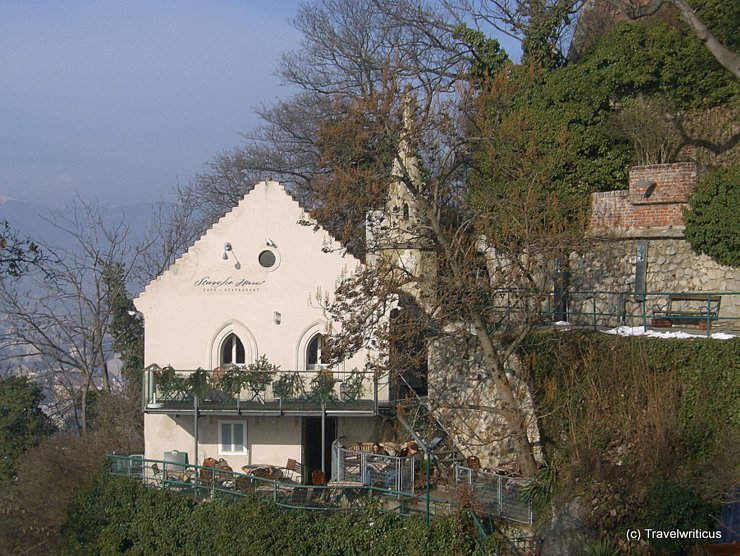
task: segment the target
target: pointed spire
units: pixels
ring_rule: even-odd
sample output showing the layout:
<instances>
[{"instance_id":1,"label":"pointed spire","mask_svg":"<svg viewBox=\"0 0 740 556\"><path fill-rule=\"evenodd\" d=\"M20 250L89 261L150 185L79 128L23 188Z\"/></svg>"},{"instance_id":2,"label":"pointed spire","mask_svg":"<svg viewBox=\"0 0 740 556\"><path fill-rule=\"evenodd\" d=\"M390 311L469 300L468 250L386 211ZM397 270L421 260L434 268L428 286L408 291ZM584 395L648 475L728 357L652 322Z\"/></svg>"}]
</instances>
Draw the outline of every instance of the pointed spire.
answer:
<instances>
[{"instance_id":1,"label":"pointed spire","mask_svg":"<svg viewBox=\"0 0 740 556\"><path fill-rule=\"evenodd\" d=\"M414 188L418 190L421 186L421 175L418 158L413 147L414 141L412 140L414 131L414 125L416 117L416 100L411 91L408 85L404 92L402 102L403 106L402 113L402 128L399 140L398 148L398 152L393 162L392 172L392 176L400 181L408 179Z\"/></svg>"}]
</instances>

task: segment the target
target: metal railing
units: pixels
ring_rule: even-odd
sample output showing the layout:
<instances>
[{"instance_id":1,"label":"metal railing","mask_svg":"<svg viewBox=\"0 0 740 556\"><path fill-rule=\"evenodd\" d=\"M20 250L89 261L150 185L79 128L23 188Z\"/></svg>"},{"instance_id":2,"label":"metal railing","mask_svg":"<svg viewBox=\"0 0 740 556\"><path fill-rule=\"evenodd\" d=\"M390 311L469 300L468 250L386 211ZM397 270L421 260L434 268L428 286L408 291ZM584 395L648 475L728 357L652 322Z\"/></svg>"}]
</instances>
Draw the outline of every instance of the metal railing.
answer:
<instances>
[{"instance_id":1,"label":"metal railing","mask_svg":"<svg viewBox=\"0 0 740 556\"><path fill-rule=\"evenodd\" d=\"M406 516L413 515L425 515L427 511L426 498L407 492L366 485L335 485L319 486L298 484L286 478L270 479L218 468L146 459L139 455L130 456L111 454L107 456L110 474L138 480L149 486L192 496L198 499L218 499L233 500L253 496L271 500L281 508L327 512L345 512L361 508L371 503L376 505L382 512L391 512ZM452 502L431 497L428 512L431 517L447 515L453 510ZM274 468L278 474L280 468Z\"/></svg>"},{"instance_id":2,"label":"metal railing","mask_svg":"<svg viewBox=\"0 0 740 556\"><path fill-rule=\"evenodd\" d=\"M455 467L456 483L469 485L478 504L477 513L481 516L491 516L503 518L515 522L531 525L534 519L531 503L526 497L524 490L530 481L524 479L506 476L482 469L474 469L459 465Z\"/></svg>"},{"instance_id":3,"label":"metal railing","mask_svg":"<svg viewBox=\"0 0 740 556\"><path fill-rule=\"evenodd\" d=\"M343 483L355 483L359 485L368 486L399 492L414 493L415 469L417 462L416 456L404 458L367 452L347 450L336 442L333 446L332 469L332 481Z\"/></svg>"},{"instance_id":4,"label":"metal railing","mask_svg":"<svg viewBox=\"0 0 740 556\"><path fill-rule=\"evenodd\" d=\"M715 331L740 331L740 292L669 292L661 291L638 293L596 291L568 292L568 320L571 324L588 326L595 328L625 326L661 329L671 327L679 327L682 331L695 330L697 334L705 334L709 336ZM673 298L674 304L673 309L668 309Z\"/></svg>"},{"instance_id":5,"label":"metal railing","mask_svg":"<svg viewBox=\"0 0 740 556\"><path fill-rule=\"evenodd\" d=\"M649 291L641 292L613 290L567 290L560 293L557 299L553 293L544 296L537 292L502 290L492 293L488 310L498 315L502 326L509 327L524 319L534 320L542 324L552 324L564 318L570 326L598 329L611 328L620 326L654 328L678 327L685 331L695 330L697 334L709 336L716 331L740 333L740 292L718 291ZM665 311L671 299L679 299L683 306L673 313ZM657 319L662 319L658 326Z\"/></svg>"},{"instance_id":6,"label":"metal railing","mask_svg":"<svg viewBox=\"0 0 740 556\"><path fill-rule=\"evenodd\" d=\"M427 445L432 439L439 438L441 446L436 446L435 457L438 464L451 467L454 463L463 459L460 445L470 453L474 452L471 448L463 443L459 437L453 437L442 421L439 412L435 411L427 396L420 397L401 374L397 376L400 383L407 395L397 403L398 420L409 432L416 433Z\"/></svg>"},{"instance_id":7,"label":"metal railing","mask_svg":"<svg viewBox=\"0 0 740 556\"><path fill-rule=\"evenodd\" d=\"M200 411L214 410L266 414L326 412L361 412L369 414L377 414L381 406L387 406L389 402L388 373L381 376L371 372L363 374L355 371L333 371L326 369L300 371L280 370L269 372L257 372L239 368L232 369L225 378L223 369L207 370L177 370L170 367L162 368L156 365L151 365L143 371L143 397L144 409L148 411L164 410L193 411L196 401Z\"/></svg>"}]
</instances>

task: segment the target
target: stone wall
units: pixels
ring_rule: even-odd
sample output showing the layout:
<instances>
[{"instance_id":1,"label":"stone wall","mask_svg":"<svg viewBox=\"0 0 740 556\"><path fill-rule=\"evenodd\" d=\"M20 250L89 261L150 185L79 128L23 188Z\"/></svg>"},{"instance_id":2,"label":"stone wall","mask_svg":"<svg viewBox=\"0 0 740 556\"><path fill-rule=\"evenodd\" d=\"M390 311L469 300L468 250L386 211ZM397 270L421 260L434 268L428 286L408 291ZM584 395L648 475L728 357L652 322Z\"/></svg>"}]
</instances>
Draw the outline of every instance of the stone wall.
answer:
<instances>
[{"instance_id":1,"label":"stone wall","mask_svg":"<svg viewBox=\"0 0 740 556\"><path fill-rule=\"evenodd\" d=\"M476 336L458 330L433 342L429 347L429 368L428 385L430 402L436 405L436 415L449 431L464 454L478 456L484 467L498 467L516 459L513 445L504 420L496 408L500 407L496 390L483 366L482 357ZM528 420L528 437L533 446L536 460L543 461L532 395L526 383L518 379L519 372L510 372L506 374L513 386L515 394ZM509 368L518 371L519 360L513 355Z\"/></svg>"},{"instance_id":2,"label":"stone wall","mask_svg":"<svg viewBox=\"0 0 740 556\"><path fill-rule=\"evenodd\" d=\"M644 311L651 318L653 306L664 305L667 297L656 292L687 292L698 293L723 292L717 329L739 330L740 321L726 320L740 317L740 295L729 295L740 290L740 269L720 265L705 255L694 253L684 236L683 212L687 205L688 196L696 185L698 172L694 162L636 167L630 170L629 190L593 194L590 232L595 241L586 254L572 254L570 258L570 291L612 292L588 295L574 293L570 300L571 321L578 323L584 320L603 326L618 324L621 318L607 314L624 315L628 324L640 324ZM638 251L638 241L645 249L645 301L643 305L642 287L636 285Z\"/></svg>"},{"instance_id":3,"label":"stone wall","mask_svg":"<svg viewBox=\"0 0 740 556\"><path fill-rule=\"evenodd\" d=\"M642 295L635 291L635 280L637 269L637 249L639 238L611 238L597 240L589 253L580 255L572 254L570 260L571 275L570 286L569 321L575 324L591 324L593 313L597 313L596 326L614 326L621 324L619 314L625 314L625 324L634 325L642 324ZM665 292L686 292L699 293L722 292L719 320L713 327L717 330L740 331L740 320L727 320L740 317L740 293L732 296L730 292L740 292L740 270L720 265L705 255L694 253L686 240L679 238L645 238L646 250L646 269L645 308L648 318L652 317L653 305L664 305L667 299ZM590 294L581 294L576 292L605 292Z\"/></svg>"}]
</instances>

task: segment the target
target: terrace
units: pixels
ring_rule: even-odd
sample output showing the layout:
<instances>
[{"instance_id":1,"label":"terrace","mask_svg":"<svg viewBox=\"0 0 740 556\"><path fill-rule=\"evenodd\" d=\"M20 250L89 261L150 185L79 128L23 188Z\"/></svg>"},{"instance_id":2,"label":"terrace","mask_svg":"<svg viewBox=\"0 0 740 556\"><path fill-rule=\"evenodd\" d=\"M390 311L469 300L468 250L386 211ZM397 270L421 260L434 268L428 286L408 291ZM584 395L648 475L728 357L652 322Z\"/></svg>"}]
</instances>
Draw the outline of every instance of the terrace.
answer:
<instances>
[{"instance_id":1,"label":"terrace","mask_svg":"<svg viewBox=\"0 0 740 556\"><path fill-rule=\"evenodd\" d=\"M360 508L374 498L383 511L409 515L427 514L431 517L446 515L453 510L453 502L439 497L429 497L428 508L426 497L407 491L398 491L387 488L352 484L306 485L292 480L289 471L283 468L273 468L276 478L269 478L223 469L162 460L151 460L135 455L111 455L106 458L111 475L123 476L142 481L148 486L192 496L198 499L219 499L234 500L242 497L253 496L271 500L281 508L314 511L349 511Z\"/></svg>"},{"instance_id":2,"label":"terrace","mask_svg":"<svg viewBox=\"0 0 740 556\"><path fill-rule=\"evenodd\" d=\"M699 292L671 291L579 290L568 289L559 292L557 296L551 293L541 300L537 292L506 289L492 292L488 306L500 316L503 327L515 326L524 319L535 317L539 325L567 325L574 328L609 329L621 326L633 328L638 327L663 331L673 328L692 336L710 336L715 333L737 334L740 330L740 291L713 291ZM540 307L538 311L532 311L531 302Z\"/></svg>"},{"instance_id":3,"label":"terrace","mask_svg":"<svg viewBox=\"0 0 740 556\"><path fill-rule=\"evenodd\" d=\"M148 366L144 371L144 410L149 413L187 413L191 412L266 416L293 415L340 415L373 416L390 407L388 373L382 375L354 370L347 372L327 368L303 371L283 370L266 362L264 358L251 365L222 367L212 370L176 370L171 367Z\"/></svg>"},{"instance_id":4,"label":"terrace","mask_svg":"<svg viewBox=\"0 0 740 556\"><path fill-rule=\"evenodd\" d=\"M455 482L443 489L427 489L425 480L421 493L415 490L414 457L402 463L399 458L387 457L382 462L387 468L386 478L399 471L389 486L366 480L371 466L370 455L347 450L334 451L341 457L333 462L335 477L328 485L303 485L290 469L270 466L270 477L216 467L193 465L183 461L151 460L139 455L108 454L107 463L110 474L142 481L148 486L192 496L198 499L218 499L235 500L242 497L255 496L272 501L282 508L324 512L349 511L362 508L372 501L383 511L397 513L404 516L423 515L428 519L449 514L456 508L456 502L452 498L457 487L467 485L478 503L475 513L477 526L485 528L483 524L502 519L530 526L534 518L526 492L527 481L501 475L488 471L459 467L455 474Z\"/></svg>"}]
</instances>

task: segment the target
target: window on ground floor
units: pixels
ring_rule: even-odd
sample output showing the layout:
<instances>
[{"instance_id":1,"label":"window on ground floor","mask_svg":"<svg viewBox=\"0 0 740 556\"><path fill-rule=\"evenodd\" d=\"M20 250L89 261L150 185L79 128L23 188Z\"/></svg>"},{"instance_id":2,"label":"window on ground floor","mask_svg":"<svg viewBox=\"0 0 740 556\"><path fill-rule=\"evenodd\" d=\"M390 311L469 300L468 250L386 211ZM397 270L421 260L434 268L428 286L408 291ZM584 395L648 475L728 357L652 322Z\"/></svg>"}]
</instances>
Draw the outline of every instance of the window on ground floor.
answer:
<instances>
[{"instance_id":1,"label":"window on ground floor","mask_svg":"<svg viewBox=\"0 0 740 556\"><path fill-rule=\"evenodd\" d=\"M247 453L246 442L246 423L242 421L219 421L219 454L224 455L239 455Z\"/></svg>"}]
</instances>

